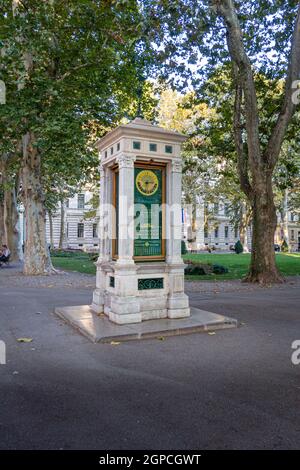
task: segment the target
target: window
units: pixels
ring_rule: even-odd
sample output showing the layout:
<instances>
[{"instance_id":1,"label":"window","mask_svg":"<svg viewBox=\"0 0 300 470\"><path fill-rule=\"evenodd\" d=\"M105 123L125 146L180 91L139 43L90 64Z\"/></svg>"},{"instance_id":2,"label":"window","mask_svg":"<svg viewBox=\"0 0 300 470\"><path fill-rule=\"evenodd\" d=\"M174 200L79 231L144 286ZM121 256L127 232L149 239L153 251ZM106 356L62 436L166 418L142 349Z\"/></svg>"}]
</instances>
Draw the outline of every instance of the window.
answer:
<instances>
[{"instance_id":1,"label":"window","mask_svg":"<svg viewBox=\"0 0 300 470\"><path fill-rule=\"evenodd\" d=\"M113 147L111 147L110 152L112 156L113 153Z\"/></svg>"},{"instance_id":2,"label":"window","mask_svg":"<svg viewBox=\"0 0 300 470\"><path fill-rule=\"evenodd\" d=\"M120 149L120 143L118 143L117 146L117 151L121 150Z\"/></svg>"},{"instance_id":3,"label":"window","mask_svg":"<svg viewBox=\"0 0 300 470\"><path fill-rule=\"evenodd\" d=\"M170 145L166 145L165 148L165 153L167 153L172 154L173 152L173 147Z\"/></svg>"},{"instance_id":4,"label":"window","mask_svg":"<svg viewBox=\"0 0 300 470\"><path fill-rule=\"evenodd\" d=\"M80 238L84 238L84 223L78 223L77 230L77 237Z\"/></svg>"},{"instance_id":5,"label":"window","mask_svg":"<svg viewBox=\"0 0 300 470\"><path fill-rule=\"evenodd\" d=\"M218 214L219 212L219 203L214 203L214 214Z\"/></svg>"},{"instance_id":6,"label":"window","mask_svg":"<svg viewBox=\"0 0 300 470\"><path fill-rule=\"evenodd\" d=\"M105 158L107 158L107 151L105 151Z\"/></svg>"},{"instance_id":7,"label":"window","mask_svg":"<svg viewBox=\"0 0 300 470\"><path fill-rule=\"evenodd\" d=\"M290 221L293 222L295 221L295 215L296 214L292 213L290 215Z\"/></svg>"},{"instance_id":8,"label":"window","mask_svg":"<svg viewBox=\"0 0 300 470\"><path fill-rule=\"evenodd\" d=\"M157 144L151 143L149 145L149 150L153 152L156 152L157 150Z\"/></svg>"},{"instance_id":9,"label":"window","mask_svg":"<svg viewBox=\"0 0 300 470\"><path fill-rule=\"evenodd\" d=\"M218 238L219 234L219 227L216 227L214 232L215 236L215 238Z\"/></svg>"},{"instance_id":10,"label":"window","mask_svg":"<svg viewBox=\"0 0 300 470\"><path fill-rule=\"evenodd\" d=\"M225 204L224 207L224 214L225 216L229 216L230 211L229 206L229 204Z\"/></svg>"},{"instance_id":11,"label":"window","mask_svg":"<svg viewBox=\"0 0 300 470\"><path fill-rule=\"evenodd\" d=\"M78 209L84 209L85 205L85 195L83 194L78 194L78 206L77 204Z\"/></svg>"},{"instance_id":12,"label":"window","mask_svg":"<svg viewBox=\"0 0 300 470\"><path fill-rule=\"evenodd\" d=\"M208 229L206 226L204 229L204 238L208 238Z\"/></svg>"},{"instance_id":13,"label":"window","mask_svg":"<svg viewBox=\"0 0 300 470\"><path fill-rule=\"evenodd\" d=\"M226 225L224 229L225 237L226 238L228 238L229 232L229 227L227 226Z\"/></svg>"},{"instance_id":14,"label":"window","mask_svg":"<svg viewBox=\"0 0 300 470\"><path fill-rule=\"evenodd\" d=\"M66 235L68 239L69 236L69 223L67 223L66 230Z\"/></svg>"},{"instance_id":15,"label":"window","mask_svg":"<svg viewBox=\"0 0 300 470\"><path fill-rule=\"evenodd\" d=\"M295 234L294 230L291 230L291 240L294 241L295 239Z\"/></svg>"},{"instance_id":16,"label":"window","mask_svg":"<svg viewBox=\"0 0 300 470\"><path fill-rule=\"evenodd\" d=\"M93 224L93 238L98 238L98 224L94 223L96 224Z\"/></svg>"},{"instance_id":17,"label":"window","mask_svg":"<svg viewBox=\"0 0 300 470\"><path fill-rule=\"evenodd\" d=\"M235 227L235 231L234 234L235 238L238 238L238 229L239 228Z\"/></svg>"},{"instance_id":18,"label":"window","mask_svg":"<svg viewBox=\"0 0 300 470\"><path fill-rule=\"evenodd\" d=\"M65 207L68 208L69 208L69 200L68 198L65 202Z\"/></svg>"},{"instance_id":19,"label":"window","mask_svg":"<svg viewBox=\"0 0 300 470\"><path fill-rule=\"evenodd\" d=\"M133 141L133 149L140 150L141 148L141 142L137 141Z\"/></svg>"}]
</instances>

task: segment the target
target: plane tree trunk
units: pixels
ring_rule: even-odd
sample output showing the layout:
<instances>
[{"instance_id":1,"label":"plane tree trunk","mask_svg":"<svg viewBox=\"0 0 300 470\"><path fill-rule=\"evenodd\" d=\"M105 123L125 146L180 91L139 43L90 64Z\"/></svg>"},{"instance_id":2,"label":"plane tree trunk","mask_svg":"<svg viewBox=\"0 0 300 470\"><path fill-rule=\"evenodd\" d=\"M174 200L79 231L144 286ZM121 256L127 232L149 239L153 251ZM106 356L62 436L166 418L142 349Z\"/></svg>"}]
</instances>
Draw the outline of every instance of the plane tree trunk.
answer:
<instances>
[{"instance_id":1,"label":"plane tree trunk","mask_svg":"<svg viewBox=\"0 0 300 470\"><path fill-rule=\"evenodd\" d=\"M254 195L252 205L253 215L252 250L251 262L249 272L244 281L256 282L262 284L269 284L275 282L282 282L283 279L277 268L275 259L274 240L275 231L277 226L277 217L272 187L272 181L270 177L264 184Z\"/></svg>"},{"instance_id":2,"label":"plane tree trunk","mask_svg":"<svg viewBox=\"0 0 300 470\"><path fill-rule=\"evenodd\" d=\"M275 167L278 161L283 141L289 124L296 110L296 104L292 98L294 92L293 85L300 75L300 3L295 23L291 43L290 55L285 84L284 96L281 107L277 115L267 143L262 145L260 134L257 96L254 79L254 73L251 62L246 52L241 28L234 0L211 0L211 5L215 12L222 18L227 34L227 45L232 64L235 87L234 120L233 127L238 164L238 169L241 188L247 196L253 212L253 234L251 260L249 272L245 279L249 282L257 282L263 284L282 282L283 279L276 267L274 247L274 237L277 223L272 184L272 179Z\"/></svg>"},{"instance_id":3,"label":"plane tree trunk","mask_svg":"<svg viewBox=\"0 0 300 470\"><path fill-rule=\"evenodd\" d=\"M34 275L51 273L53 269L46 240L46 218L45 201L41 179L41 160L35 142L35 136L31 131L23 136L23 160L22 177L23 197L25 210L26 232L24 255L24 274L29 275Z\"/></svg>"},{"instance_id":4,"label":"plane tree trunk","mask_svg":"<svg viewBox=\"0 0 300 470\"><path fill-rule=\"evenodd\" d=\"M17 201L17 194L19 187L19 179L14 174L10 174L8 166L9 159L7 154L2 155L0 168L1 176L0 212L0 238L1 244L7 244L11 253L10 259L14 261L22 259L20 240L19 215Z\"/></svg>"},{"instance_id":5,"label":"plane tree trunk","mask_svg":"<svg viewBox=\"0 0 300 470\"><path fill-rule=\"evenodd\" d=\"M249 252L248 245L248 229L250 221L250 212L248 207L247 209L247 205L243 202L242 202L240 210L239 229L239 236L241 243L243 246L243 251L245 252Z\"/></svg>"},{"instance_id":6,"label":"plane tree trunk","mask_svg":"<svg viewBox=\"0 0 300 470\"><path fill-rule=\"evenodd\" d=\"M16 188L12 181L10 187L5 191L4 200L5 228L6 226L6 242L11 252L11 260L16 261L22 258L21 254L20 239L19 216L17 201Z\"/></svg>"},{"instance_id":7,"label":"plane tree trunk","mask_svg":"<svg viewBox=\"0 0 300 470\"><path fill-rule=\"evenodd\" d=\"M50 249L53 249L54 247L54 238L53 223L53 219L51 211L48 211L49 226L50 236Z\"/></svg>"},{"instance_id":8,"label":"plane tree trunk","mask_svg":"<svg viewBox=\"0 0 300 470\"><path fill-rule=\"evenodd\" d=\"M66 231L66 225L65 216L66 218L65 203L63 199L61 201L60 224L60 230L59 245L59 249L61 249L65 248L66 236L65 229Z\"/></svg>"}]
</instances>

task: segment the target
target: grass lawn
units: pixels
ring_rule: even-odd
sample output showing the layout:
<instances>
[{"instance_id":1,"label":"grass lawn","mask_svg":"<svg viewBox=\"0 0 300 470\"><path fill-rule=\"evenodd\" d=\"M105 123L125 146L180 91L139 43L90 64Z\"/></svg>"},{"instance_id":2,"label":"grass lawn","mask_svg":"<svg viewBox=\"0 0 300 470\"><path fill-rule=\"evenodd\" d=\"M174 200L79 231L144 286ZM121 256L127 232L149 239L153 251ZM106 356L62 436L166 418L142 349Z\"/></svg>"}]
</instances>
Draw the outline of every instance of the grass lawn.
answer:
<instances>
[{"instance_id":1,"label":"grass lawn","mask_svg":"<svg viewBox=\"0 0 300 470\"><path fill-rule=\"evenodd\" d=\"M81 252L83 253L74 253L70 256L55 256L55 255L51 257L54 267L60 269L68 271L74 271L82 273L91 274L96 274L96 268L93 261L92 262L88 254Z\"/></svg>"},{"instance_id":2,"label":"grass lawn","mask_svg":"<svg viewBox=\"0 0 300 470\"><path fill-rule=\"evenodd\" d=\"M186 260L191 260L203 263L220 264L229 269L228 273L220 275L213 274L204 276L186 276L186 280L213 280L240 279L246 275L250 259L250 254L242 254L238 255L230 253L231 254L210 254L188 254L183 257ZM68 256L52 256L52 260L54 267L64 270L82 272L80 273L95 274L96 272L96 268L93 261L91 261L88 254L79 252L81 253L76 253L68 254ZM276 253L276 258L278 267L282 274L286 276L300 275L300 253L286 254L280 253Z\"/></svg>"},{"instance_id":3,"label":"grass lawn","mask_svg":"<svg viewBox=\"0 0 300 470\"><path fill-rule=\"evenodd\" d=\"M208 254L188 254L183 257L186 260L196 261L200 263L218 264L228 268L229 272L225 274L217 275L213 274L201 276L199 275L192 275L186 276L186 279L195 280L215 280L238 279L243 278L247 273L251 255L249 254L240 254L238 255L234 253L226 254ZM284 276L300 275L300 253L276 253L276 259L278 268Z\"/></svg>"}]
</instances>

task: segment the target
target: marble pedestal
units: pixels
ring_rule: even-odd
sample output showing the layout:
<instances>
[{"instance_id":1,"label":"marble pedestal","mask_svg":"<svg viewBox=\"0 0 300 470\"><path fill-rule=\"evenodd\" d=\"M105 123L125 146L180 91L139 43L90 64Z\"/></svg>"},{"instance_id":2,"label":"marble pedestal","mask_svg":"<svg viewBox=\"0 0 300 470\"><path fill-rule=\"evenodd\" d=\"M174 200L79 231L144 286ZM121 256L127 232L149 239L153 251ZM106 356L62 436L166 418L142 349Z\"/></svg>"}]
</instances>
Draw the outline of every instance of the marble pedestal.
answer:
<instances>
[{"instance_id":1,"label":"marble pedestal","mask_svg":"<svg viewBox=\"0 0 300 470\"><path fill-rule=\"evenodd\" d=\"M119 324L137 323L142 321L166 318L182 318L190 316L190 312L188 296L184 292L184 263L172 264L160 262L136 263L121 265L114 261L98 263L97 286L93 296L92 310L97 313L104 313L113 322Z\"/></svg>"}]
</instances>

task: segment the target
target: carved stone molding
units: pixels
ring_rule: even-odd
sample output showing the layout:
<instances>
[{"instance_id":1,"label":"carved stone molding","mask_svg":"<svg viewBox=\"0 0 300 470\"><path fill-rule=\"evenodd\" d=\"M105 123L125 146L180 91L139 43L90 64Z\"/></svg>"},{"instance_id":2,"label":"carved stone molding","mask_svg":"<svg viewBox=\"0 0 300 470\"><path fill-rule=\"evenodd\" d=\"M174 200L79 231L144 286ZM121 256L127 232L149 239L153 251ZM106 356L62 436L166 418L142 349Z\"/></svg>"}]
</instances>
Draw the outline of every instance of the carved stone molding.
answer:
<instances>
[{"instance_id":1,"label":"carved stone molding","mask_svg":"<svg viewBox=\"0 0 300 470\"><path fill-rule=\"evenodd\" d=\"M100 176L100 178L103 178L105 174L105 172L103 164L100 164L98 168Z\"/></svg>"},{"instance_id":2,"label":"carved stone molding","mask_svg":"<svg viewBox=\"0 0 300 470\"><path fill-rule=\"evenodd\" d=\"M172 172L174 172L181 173L182 171L182 161L180 160L172 160Z\"/></svg>"},{"instance_id":3,"label":"carved stone molding","mask_svg":"<svg viewBox=\"0 0 300 470\"><path fill-rule=\"evenodd\" d=\"M123 168L132 168L134 167L134 163L136 159L136 157L132 155L129 155L123 154L119 156L118 156L116 160L120 169Z\"/></svg>"}]
</instances>

